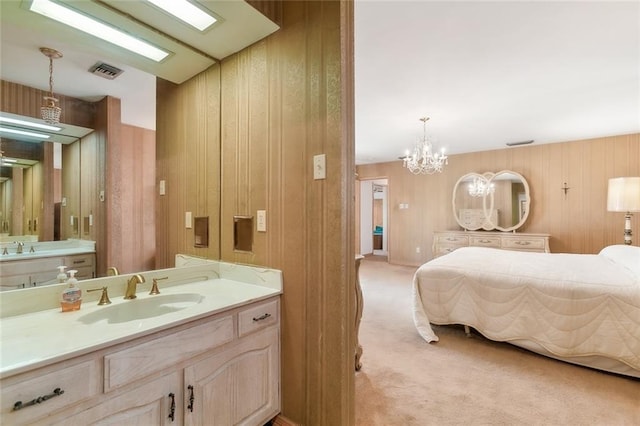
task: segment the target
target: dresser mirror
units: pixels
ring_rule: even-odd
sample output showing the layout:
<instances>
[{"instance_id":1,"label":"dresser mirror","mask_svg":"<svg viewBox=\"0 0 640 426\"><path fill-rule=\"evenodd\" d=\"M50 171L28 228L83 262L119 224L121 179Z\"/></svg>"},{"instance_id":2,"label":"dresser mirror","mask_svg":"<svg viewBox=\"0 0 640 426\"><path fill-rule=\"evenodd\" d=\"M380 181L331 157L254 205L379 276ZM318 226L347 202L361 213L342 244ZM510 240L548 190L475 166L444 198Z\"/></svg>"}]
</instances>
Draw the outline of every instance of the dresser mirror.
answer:
<instances>
[{"instance_id":1,"label":"dresser mirror","mask_svg":"<svg viewBox=\"0 0 640 426\"><path fill-rule=\"evenodd\" d=\"M497 173L469 173L461 177L454 186L452 200L454 217L459 225L466 230L484 230L515 231L524 224L528 216L530 208L530 196L528 183L524 177L518 173L508 170L504 170Z\"/></svg>"}]
</instances>

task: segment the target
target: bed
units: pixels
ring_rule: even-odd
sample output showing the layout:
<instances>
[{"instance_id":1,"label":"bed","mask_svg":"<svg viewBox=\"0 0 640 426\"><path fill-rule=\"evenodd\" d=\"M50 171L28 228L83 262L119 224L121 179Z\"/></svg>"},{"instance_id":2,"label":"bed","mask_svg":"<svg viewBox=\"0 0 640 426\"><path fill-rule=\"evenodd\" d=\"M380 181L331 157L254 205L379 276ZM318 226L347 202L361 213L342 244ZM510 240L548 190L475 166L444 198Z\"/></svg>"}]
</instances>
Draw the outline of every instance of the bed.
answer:
<instances>
[{"instance_id":1,"label":"bed","mask_svg":"<svg viewBox=\"0 0 640 426\"><path fill-rule=\"evenodd\" d=\"M598 255L521 252L479 247L463 247L423 265L415 272L413 286L413 312L414 322L420 336L428 342L439 341L430 324L440 325L459 324L473 328L491 340L507 342L550 357L619 374L640 378L640 247L615 245L606 247Z\"/></svg>"}]
</instances>

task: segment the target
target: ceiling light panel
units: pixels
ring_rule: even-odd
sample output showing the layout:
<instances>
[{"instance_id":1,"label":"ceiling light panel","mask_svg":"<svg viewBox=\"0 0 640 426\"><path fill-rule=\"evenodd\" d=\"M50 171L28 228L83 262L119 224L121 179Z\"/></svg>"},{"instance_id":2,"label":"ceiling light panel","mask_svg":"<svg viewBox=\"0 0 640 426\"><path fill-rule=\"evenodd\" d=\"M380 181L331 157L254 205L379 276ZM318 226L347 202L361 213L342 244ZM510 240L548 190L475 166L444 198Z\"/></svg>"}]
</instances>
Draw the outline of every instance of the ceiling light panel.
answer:
<instances>
[{"instance_id":1,"label":"ceiling light panel","mask_svg":"<svg viewBox=\"0 0 640 426\"><path fill-rule=\"evenodd\" d=\"M46 124L9 117L4 116L0 116L0 123L5 123L10 125L14 125L44 130L51 131L59 132L63 128Z\"/></svg>"},{"instance_id":2,"label":"ceiling light panel","mask_svg":"<svg viewBox=\"0 0 640 426\"><path fill-rule=\"evenodd\" d=\"M116 28L91 17L83 14L65 5L59 4L49 0L32 0L30 5L29 10L47 17L118 46L157 62L160 62L168 57L170 53L138 38L132 36Z\"/></svg>"},{"instance_id":3,"label":"ceiling light panel","mask_svg":"<svg viewBox=\"0 0 640 426\"><path fill-rule=\"evenodd\" d=\"M3 133L13 135L17 135L35 138L38 139L49 139L50 135L45 134L12 128L0 127L0 133Z\"/></svg>"},{"instance_id":4,"label":"ceiling light panel","mask_svg":"<svg viewBox=\"0 0 640 426\"><path fill-rule=\"evenodd\" d=\"M213 25L217 20L215 17L201 9L187 0L146 0L161 9L200 31L204 31Z\"/></svg>"}]
</instances>

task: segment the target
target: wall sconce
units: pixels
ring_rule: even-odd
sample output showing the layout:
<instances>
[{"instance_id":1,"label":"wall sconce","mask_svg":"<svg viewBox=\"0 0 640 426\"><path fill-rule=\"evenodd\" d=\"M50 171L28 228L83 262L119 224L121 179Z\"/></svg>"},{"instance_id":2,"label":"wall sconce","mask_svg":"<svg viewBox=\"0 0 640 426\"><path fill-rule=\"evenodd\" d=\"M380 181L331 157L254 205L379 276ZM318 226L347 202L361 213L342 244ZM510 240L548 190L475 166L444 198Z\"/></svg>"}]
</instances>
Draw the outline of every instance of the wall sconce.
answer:
<instances>
[{"instance_id":1,"label":"wall sconce","mask_svg":"<svg viewBox=\"0 0 640 426\"><path fill-rule=\"evenodd\" d=\"M629 246L632 242L631 217L631 212L640 212L640 177L621 177L608 180L608 190L607 207L608 211L617 212L625 212L625 220L624 243Z\"/></svg>"}]
</instances>

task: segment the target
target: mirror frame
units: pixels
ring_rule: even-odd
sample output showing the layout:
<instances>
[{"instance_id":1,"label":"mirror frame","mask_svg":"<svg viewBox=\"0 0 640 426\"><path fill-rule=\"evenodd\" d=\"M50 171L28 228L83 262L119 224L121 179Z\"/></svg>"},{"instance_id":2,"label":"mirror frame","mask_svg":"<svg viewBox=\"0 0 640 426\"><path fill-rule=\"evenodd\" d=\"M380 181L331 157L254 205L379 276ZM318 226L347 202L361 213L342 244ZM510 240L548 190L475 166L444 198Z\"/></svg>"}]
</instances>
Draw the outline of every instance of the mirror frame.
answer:
<instances>
[{"instance_id":1,"label":"mirror frame","mask_svg":"<svg viewBox=\"0 0 640 426\"><path fill-rule=\"evenodd\" d=\"M481 229L488 230L495 230L505 232L514 232L518 229L523 226L529 216L531 205L530 189L527 181L521 174L511 170L502 170L496 173L488 172L482 174L474 172L468 173L460 177L453 188L452 197L452 206L454 217L459 226L466 230L472 231ZM523 203L524 211L520 218L519 222L509 227L502 227L497 224L492 222L490 213L493 209L494 203L494 195L492 192L490 197L483 196L483 213L484 219L481 226L473 228L466 227L461 221L458 215L458 209L456 205L456 199L458 188L463 188L462 183L466 181L470 178L479 178L484 180L489 187L494 181L498 181L502 174L508 174L513 175L521 181L524 187L524 199L518 202Z\"/></svg>"}]
</instances>

